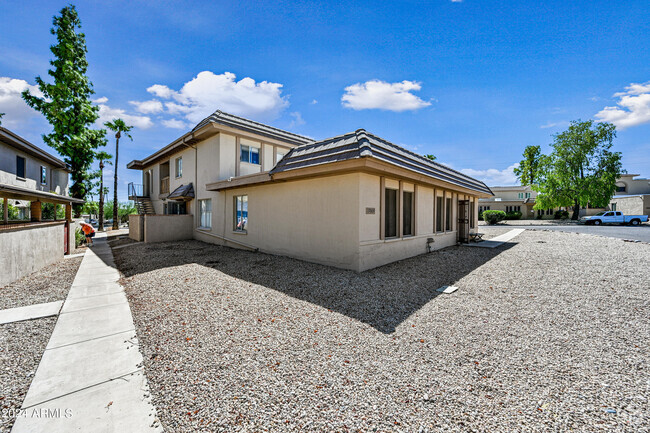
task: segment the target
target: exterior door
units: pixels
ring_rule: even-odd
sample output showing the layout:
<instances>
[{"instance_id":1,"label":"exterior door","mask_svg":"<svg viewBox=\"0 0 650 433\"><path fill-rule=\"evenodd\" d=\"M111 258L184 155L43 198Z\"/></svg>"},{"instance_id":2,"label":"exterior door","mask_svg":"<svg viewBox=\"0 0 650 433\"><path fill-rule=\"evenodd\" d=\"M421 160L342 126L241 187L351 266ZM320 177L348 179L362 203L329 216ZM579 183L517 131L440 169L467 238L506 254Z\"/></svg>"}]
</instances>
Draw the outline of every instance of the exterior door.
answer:
<instances>
[{"instance_id":1,"label":"exterior door","mask_svg":"<svg viewBox=\"0 0 650 433\"><path fill-rule=\"evenodd\" d=\"M464 243L468 243L469 241L469 200L458 200L458 241Z\"/></svg>"}]
</instances>

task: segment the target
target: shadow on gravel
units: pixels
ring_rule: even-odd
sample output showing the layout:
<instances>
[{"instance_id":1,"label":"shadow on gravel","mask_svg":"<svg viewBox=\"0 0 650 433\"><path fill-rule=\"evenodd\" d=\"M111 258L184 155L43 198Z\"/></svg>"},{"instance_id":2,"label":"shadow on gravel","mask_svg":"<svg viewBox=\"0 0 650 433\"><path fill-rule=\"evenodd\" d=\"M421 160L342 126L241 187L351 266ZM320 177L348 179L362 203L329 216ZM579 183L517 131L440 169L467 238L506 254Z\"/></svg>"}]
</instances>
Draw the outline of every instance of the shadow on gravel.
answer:
<instances>
[{"instance_id":1,"label":"shadow on gravel","mask_svg":"<svg viewBox=\"0 0 650 433\"><path fill-rule=\"evenodd\" d=\"M451 247L390 264L361 273L306 262L290 258L223 247L197 241L182 241L154 244L143 244L113 251L118 269L128 278L139 274L187 264L198 264L251 283L265 287L337 312L365 323L386 334L393 333L397 326L439 294L436 290L444 285L451 285L517 243L507 243L494 249ZM170 275L168 290L180 290L177 282Z\"/></svg>"}]
</instances>

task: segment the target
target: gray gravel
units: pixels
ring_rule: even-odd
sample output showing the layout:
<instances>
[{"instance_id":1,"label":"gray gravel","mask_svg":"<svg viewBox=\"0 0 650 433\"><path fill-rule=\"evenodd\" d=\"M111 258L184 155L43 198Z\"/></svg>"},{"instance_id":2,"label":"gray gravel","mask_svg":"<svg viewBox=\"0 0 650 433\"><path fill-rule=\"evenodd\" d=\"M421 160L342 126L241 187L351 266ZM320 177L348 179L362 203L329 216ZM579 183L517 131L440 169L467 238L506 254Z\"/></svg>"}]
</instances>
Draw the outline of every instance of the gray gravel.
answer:
<instances>
[{"instance_id":1,"label":"gray gravel","mask_svg":"<svg viewBox=\"0 0 650 433\"><path fill-rule=\"evenodd\" d=\"M24 306L60 300L64 300L73 282L83 257L68 259L63 259L51 265L47 266L4 287L0 287L0 309L4 309Z\"/></svg>"},{"instance_id":2,"label":"gray gravel","mask_svg":"<svg viewBox=\"0 0 650 433\"><path fill-rule=\"evenodd\" d=\"M218 247L195 241L136 246L114 251L131 304L154 402L167 432L205 431L393 431L397 432L454 431L648 431L650 327L650 246L577 234L526 231L513 240L517 242L494 249L454 247L359 274L285 258ZM455 294L436 296L435 288L452 283L460 288Z\"/></svg>"},{"instance_id":3,"label":"gray gravel","mask_svg":"<svg viewBox=\"0 0 650 433\"><path fill-rule=\"evenodd\" d=\"M46 318L42 319L0 325L0 408L2 408L2 417L0 417L0 433L9 433L15 419L13 415L16 409L20 408L30 385L37 367L56 323L56 318Z\"/></svg>"}]
</instances>

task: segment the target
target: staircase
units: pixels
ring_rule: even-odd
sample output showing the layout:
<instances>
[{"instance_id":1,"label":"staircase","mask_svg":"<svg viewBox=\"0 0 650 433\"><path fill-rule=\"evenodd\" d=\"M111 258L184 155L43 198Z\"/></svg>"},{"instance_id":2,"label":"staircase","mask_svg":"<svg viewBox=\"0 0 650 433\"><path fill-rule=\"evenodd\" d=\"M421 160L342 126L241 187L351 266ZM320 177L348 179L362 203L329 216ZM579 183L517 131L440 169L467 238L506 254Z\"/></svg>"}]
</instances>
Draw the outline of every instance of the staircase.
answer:
<instances>
[{"instance_id":1,"label":"staircase","mask_svg":"<svg viewBox=\"0 0 650 433\"><path fill-rule=\"evenodd\" d=\"M142 185L137 185L130 182L128 186L129 199L134 201L137 210L139 215L155 215L155 210L150 198L144 195Z\"/></svg>"},{"instance_id":2,"label":"staircase","mask_svg":"<svg viewBox=\"0 0 650 433\"><path fill-rule=\"evenodd\" d=\"M136 197L134 200L137 211L138 209L138 214L143 215L155 215L155 210L151 201L149 197Z\"/></svg>"}]
</instances>

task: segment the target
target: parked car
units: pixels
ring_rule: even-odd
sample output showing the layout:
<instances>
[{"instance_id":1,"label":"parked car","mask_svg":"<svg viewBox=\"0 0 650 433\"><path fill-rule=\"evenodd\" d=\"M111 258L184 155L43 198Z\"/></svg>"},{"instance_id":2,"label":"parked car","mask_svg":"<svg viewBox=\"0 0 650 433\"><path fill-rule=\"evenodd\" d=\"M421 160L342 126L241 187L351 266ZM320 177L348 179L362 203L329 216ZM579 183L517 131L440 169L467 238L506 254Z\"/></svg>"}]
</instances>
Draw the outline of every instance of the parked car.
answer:
<instances>
[{"instance_id":1,"label":"parked car","mask_svg":"<svg viewBox=\"0 0 650 433\"><path fill-rule=\"evenodd\" d=\"M613 224L628 224L636 226L644 222L648 222L648 215L625 215L619 211L606 211L604 212L600 212L593 216L581 218L580 222L590 225Z\"/></svg>"}]
</instances>

